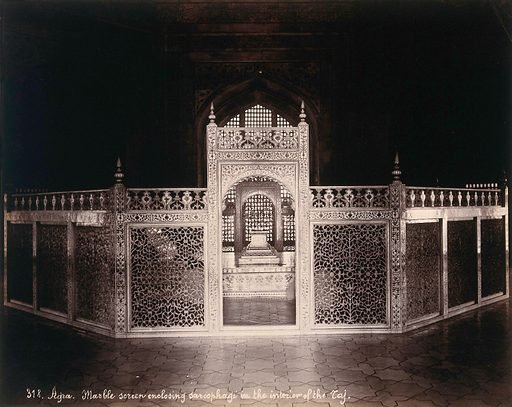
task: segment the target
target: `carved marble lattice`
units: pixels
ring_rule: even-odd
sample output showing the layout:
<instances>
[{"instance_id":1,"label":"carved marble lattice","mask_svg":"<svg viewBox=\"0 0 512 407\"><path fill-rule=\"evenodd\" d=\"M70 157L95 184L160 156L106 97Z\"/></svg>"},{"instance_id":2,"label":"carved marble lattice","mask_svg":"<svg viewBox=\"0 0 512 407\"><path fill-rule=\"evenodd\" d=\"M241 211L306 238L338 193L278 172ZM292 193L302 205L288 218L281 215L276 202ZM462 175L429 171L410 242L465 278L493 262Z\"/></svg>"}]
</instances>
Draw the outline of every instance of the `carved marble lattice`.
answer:
<instances>
[{"instance_id":1,"label":"carved marble lattice","mask_svg":"<svg viewBox=\"0 0 512 407\"><path fill-rule=\"evenodd\" d=\"M137 212L130 212L125 214L121 214L120 218L123 222L138 223L188 223L207 222L208 218L206 213L203 211L196 211L192 212L176 212L172 213L166 212L161 213L157 212L149 212L145 213Z\"/></svg>"},{"instance_id":2,"label":"carved marble lattice","mask_svg":"<svg viewBox=\"0 0 512 407\"><path fill-rule=\"evenodd\" d=\"M258 104L232 117L224 126L229 128L248 127L292 127L290 123L284 118L272 110Z\"/></svg>"},{"instance_id":3,"label":"carved marble lattice","mask_svg":"<svg viewBox=\"0 0 512 407\"><path fill-rule=\"evenodd\" d=\"M311 221L328 220L369 220L392 219L392 212L388 210L375 210L353 211L325 209L319 210L313 210L309 213Z\"/></svg>"},{"instance_id":4,"label":"carved marble lattice","mask_svg":"<svg viewBox=\"0 0 512 407\"><path fill-rule=\"evenodd\" d=\"M300 300L300 308L299 321L301 329L310 329L311 322L310 317L311 301L310 297L312 282L310 278L310 242L309 213L308 209L309 205L309 127L305 120L306 116L302 108L298 125L299 137L298 179L298 191L297 208L298 212L297 245L299 266L298 271L298 278L300 282L300 288L299 292Z\"/></svg>"},{"instance_id":5,"label":"carved marble lattice","mask_svg":"<svg viewBox=\"0 0 512 407\"><path fill-rule=\"evenodd\" d=\"M315 187L311 188L311 206L314 208L389 208L389 189L386 185L382 187Z\"/></svg>"},{"instance_id":6,"label":"carved marble lattice","mask_svg":"<svg viewBox=\"0 0 512 407\"><path fill-rule=\"evenodd\" d=\"M227 122L225 126L218 129L218 145L219 149L227 150L234 149L253 149L257 150L276 149L292 150L297 149L298 145L297 129L292 127L288 121L274 111L258 104L235 116Z\"/></svg>"},{"instance_id":7,"label":"carved marble lattice","mask_svg":"<svg viewBox=\"0 0 512 407\"><path fill-rule=\"evenodd\" d=\"M219 129L219 148L224 149L278 149L293 150L297 148L297 133L295 128L287 128L223 128Z\"/></svg>"},{"instance_id":8,"label":"carved marble lattice","mask_svg":"<svg viewBox=\"0 0 512 407\"><path fill-rule=\"evenodd\" d=\"M167 211L174 210L202 210L206 209L206 190L202 189L179 190L151 189L142 190L140 189L127 189L127 206L128 210L142 210L146 211L157 210L163 210Z\"/></svg>"},{"instance_id":9,"label":"carved marble lattice","mask_svg":"<svg viewBox=\"0 0 512 407\"><path fill-rule=\"evenodd\" d=\"M505 293L505 275L506 269L505 244L505 221L500 217L499 219L483 219L481 222L481 257L482 279L482 297L484 297L502 292Z\"/></svg>"},{"instance_id":10,"label":"carved marble lattice","mask_svg":"<svg viewBox=\"0 0 512 407\"><path fill-rule=\"evenodd\" d=\"M208 192L208 236L218 236L219 222L217 202L222 199L223 193L219 194L217 169L218 159L218 152L216 151L217 133L217 127L212 119L211 123L207 125L207 142L208 172L207 182ZM220 273L219 266L221 262L217 255L221 242L214 238L208 240L208 293L209 317L208 326L211 331L217 331L219 328L219 298L220 294L219 275Z\"/></svg>"},{"instance_id":11,"label":"carved marble lattice","mask_svg":"<svg viewBox=\"0 0 512 407\"><path fill-rule=\"evenodd\" d=\"M377 224L314 224L313 229L313 257L315 325L361 324L368 325L385 324L387 319L386 314L387 294L387 250L386 225L381 223Z\"/></svg>"},{"instance_id":12,"label":"carved marble lattice","mask_svg":"<svg viewBox=\"0 0 512 407\"><path fill-rule=\"evenodd\" d=\"M243 151L237 150L225 150L223 151L219 151L216 155L219 160L224 161L244 161L267 160L295 161L298 160L298 152L289 150L277 151L247 150Z\"/></svg>"},{"instance_id":13,"label":"carved marble lattice","mask_svg":"<svg viewBox=\"0 0 512 407\"><path fill-rule=\"evenodd\" d=\"M405 279L403 271L403 267L405 259L405 250L402 244L406 237L405 234L406 230L404 222L402 220L402 215L404 208L404 185L398 181L394 181L390 186L390 207L391 211L390 232L390 254L391 276L390 280L391 286L390 290L391 294L391 328L395 331L400 331L403 326L403 321L406 320L406 306L402 300L402 288L405 283Z\"/></svg>"},{"instance_id":14,"label":"carved marble lattice","mask_svg":"<svg viewBox=\"0 0 512 407\"><path fill-rule=\"evenodd\" d=\"M243 205L243 218L245 225L244 232L245 241L243 242L244 246L250 243L250 239L253 233L258 232L266 232L266 239L271 245L275 245L275 237L273 233L274 225L274 206L270 198L263 194L256 194L249 197Z\"/></svg>"},{"instance_id":15,"label":"carved marble lattice","mask_svg":"<svg viewBox=\"0 0 512 407\"><path fill-rule=\"evenodd\" d=\"M110 229L105 227L77 226L75 237L75 252L76 260L75 269L76 291L76 317L95 322L109 327L113 326L114 298L114 274L112 246L113 248L112 235Z\"/></svg>"},{"instance_id":16,"label":"carved marble lattice","mask_svg":"<svg viewBox=\"0 0 512 407\"><path fill-rule=\"evenodd\" d=\"M131 250L130 278L131 300L131 328L140 328L201 327L205 325L205 312L204 296L205 284L204 261L204 228L188 226L166 227L158 227L131 227L130 232Z\"/></svg>"},{"instance_id":17,"label":"carved marble lattice","mask_svg":"<svg viewBox=\"0 0 512 407\"><path fill-rule=\"evenodd\" d=\"M32 252L32 224L18 224L8 223L8 238L7 245L8 249L7 256L7 277L8 284L7 291L9 300L15 300L23 302L27 304L32 304L33 300Z\"/></svg>"},{"instance_id":18,"label":"carved marble lattice","mask_svg":"<svg viewBox=\"0 0 512 407\"><path fill-rule=\"evenodd\" d=\"M475 221L470 220L466 221L448 221L448 306L452 307L477 300L478 281L477 268L477 252L476 225Z\"/></svg>"},{"instance_id":19,"label":"carved marble lattice","mask_svg":"<svg viewBox=\"0 0 512 407\"><path fill-rule=\"evenodd\" d=\"M245 111L245 126L250 127L272 127L272 118L273 114L272 110L268 109L263 106L259 105L255 105Z\"/></svg>"},{"instance_id":20,"label":"carved marble lattice","mask_svg":"<svg viewBox=\"0 0 512 407\"><path fill-rule=\"evenodd\" d=\"M38 306L41 308L45 308L64 313L67 313L67 299L68 295L67 274L67 229L66 225L48 225L42 224L38 226L37 239L37 284Z\"/></svg>"},{"instance_id":21,"label":"carved marble lattice","mask_svg":"<svg viewBox=\"0 0 512 407\"><path fill-rule=\"evenodd\" d=\"M122 183L116 183L112 190L113 213L111 227L114 238L115 256L115 332L120 333L126 332L127 328L126 319L127 321L127 282L126 277L127 269L126 246L126 223L128 215L126 212L126 189Z\"/></svg>"},{"instance_id":22,"label":"carved marble lattice","mask_svg":"<svg viewBox=\"0 0 512 407\"><path fill-rule=\"evenodd\" d=\"M441 241L440 240L440 226L438 222L433 223L417 223L407 224L406 229L406 265L405 269L407 285L407 316L409 321L427 315L440 312Z\"/></svg>"}]
</instances>

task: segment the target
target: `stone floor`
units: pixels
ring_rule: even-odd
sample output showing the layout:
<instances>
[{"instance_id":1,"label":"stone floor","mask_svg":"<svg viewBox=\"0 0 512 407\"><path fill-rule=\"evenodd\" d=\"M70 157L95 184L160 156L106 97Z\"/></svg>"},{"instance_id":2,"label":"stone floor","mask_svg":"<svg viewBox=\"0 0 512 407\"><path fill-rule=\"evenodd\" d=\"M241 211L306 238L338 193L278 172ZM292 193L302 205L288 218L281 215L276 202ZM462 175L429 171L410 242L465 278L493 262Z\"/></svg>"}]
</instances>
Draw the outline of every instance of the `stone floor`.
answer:
<instances>
[{"instance_id":1,"label":"stone floor","mask_svg":"<svg viewBox=\"0 0 512 407\"><path fill-rule=\"evenodd\" d=\"M214 397L213 405L292 406L398 406L419 407L442 406L512 406L512 314L510 301L506 301L403 335L375 334L286 337L147 339L116 340L76 331L64 326L10 310L1 308L0 406L33 405L136 406L205 405L201 398ZM56 395L69 394L75 400L48 399L55 385ZM108 398L81 401L82 396L92 398L94 393ZM135 398L126 402L119 401L127 394ZM175 401L166 400L162 397L176 397Z\"/></svg>"},{"instance_id":2,"label":"stone floor","mask_svg":"<svg viewBox=\"0 0 512 407\"><path fill-rule=\"evenodd\" d=\"M268 298L256 297L254 298L224 298L223 302L224 314L224 325L232 325L236 326L247 325L294 325L296 311L295 304L295 300L289 300L278 298Z\"/></svg>"}]
</instances>

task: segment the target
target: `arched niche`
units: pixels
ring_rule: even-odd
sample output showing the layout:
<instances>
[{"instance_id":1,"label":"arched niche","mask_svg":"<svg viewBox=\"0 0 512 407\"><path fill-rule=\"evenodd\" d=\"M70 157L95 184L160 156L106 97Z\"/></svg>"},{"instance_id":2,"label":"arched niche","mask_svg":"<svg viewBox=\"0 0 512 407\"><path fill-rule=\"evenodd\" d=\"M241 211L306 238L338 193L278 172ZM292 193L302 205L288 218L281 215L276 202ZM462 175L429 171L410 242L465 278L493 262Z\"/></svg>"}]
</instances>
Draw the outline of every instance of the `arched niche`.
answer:
<instances>
[{"instance_id":1,"label":"arched niche","mask_svg":"<svg viewBox=\"0 0 512 407\"><path fill-rule=\"evenodd\" d=\"M223 195L223 208L222 212L223 220L223 247L225 243L224 238L229 236L235 256L239 256L249 239L246 235L246 223L244 207L251 197L258 195L263 195L271 202L273 215L272 224L272 238L270 243L280 254L285 248L285 244L289 244L286 250L290 250L290 244L295 246L295 227L294 196L287 187L280 180L265 176L253 175L249 177L243 177L233 184L229 188ZM229 232L225 228L231 228Z\"/></svg>"},{"instance_id":2,"label":"arched niche","mask_svg":"<svg viewBox=\"0 0 512 407\"><path fill-rule=\"evenodd\" d=\"M294 201L297 199L295 191L296 186L295 177L296 175L294 166L290 164L249 165L228 165L223 165L221 176L222 176L221 195L224 197L228 191L230 189L241 181L254 177L267 178L283 186L288 192ZM236 172L231 169L230 167L235 167Z\"/></svg>"},{"instance_id":3,"label":"arched niche","mask_svg":"<svg viewBox=\"0 0 512 407\"><path fill-rule=\"evenodd\" d=\"M298 87L280 83L259 75L258 77L239 83L229 85L211 93L216 96L206 99L200 107L196 117L194 135L195 133L198 174L198 186L206 186L206 148L204 136L204 128L208 122L211 103L215 106L216 123L222 128L232 117L253 106L259 104L274 111L288 121L293 126L297 126L299 119L299 109L302 101L307 98L304 91ZM308 118L309 130L310 170L311 184L319 184L318 130L319 126L317 120L319 113L313 105L305 104L305 112Z\"/></svg>"}]
</instances>

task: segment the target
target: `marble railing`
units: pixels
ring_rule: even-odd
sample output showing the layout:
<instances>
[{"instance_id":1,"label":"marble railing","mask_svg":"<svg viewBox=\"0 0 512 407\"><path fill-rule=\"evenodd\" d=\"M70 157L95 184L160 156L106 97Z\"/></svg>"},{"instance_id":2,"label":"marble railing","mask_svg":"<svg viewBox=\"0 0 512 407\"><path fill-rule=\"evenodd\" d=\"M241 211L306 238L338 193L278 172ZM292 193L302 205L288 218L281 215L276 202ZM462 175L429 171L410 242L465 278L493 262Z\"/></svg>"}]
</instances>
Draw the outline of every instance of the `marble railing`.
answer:
<instances>
[{"instance_id":1,"label":"marble railing","mask_svg":"<svg viewBox=\"0 0 512 407\"><path fill-rule=\"evenodd\" d=\"M311 196L311 208L365 208L389 208L390 203L389 198L389 186L316 186L310 188Z\"/></svg>"},{"instance_id":2,"label":"marble railing","mask_svg":"<svg viewBox=\"0 0 512 407\"><path fill-rule=\"evenodd\" d=\"M102 211L108 209L109 199L109 189L103 189L101 190L71 191L65 192L24 193L16 193L11 195L8 203L8 208L13 211L78 211L85 210Z\"/></svg>"},{"instance_id":3,"label":"marble railing","mask_svg":"<svg viewBox=\"0 0 512 407\"><path fill-rule=\"evenodd\" d=\"M467 188L452 188L426 187L406 186L406 204L407 208L440 207L460 207L483 206L500 206L503 204L502 193L497 184L473 184L465 186Z\"/></svg>"},{"instance_id":4,"label":"marble railing","mask_svg":"<svg viewBox=\"0 0 512 407\"><path fill-rule=\"evenodd\" d=\"M181 189L161 188L155 188L137 189L129 188L127 191L127 210L205 210L207 207L207 190L198 188Z\"/></svg>"}]
</instances>

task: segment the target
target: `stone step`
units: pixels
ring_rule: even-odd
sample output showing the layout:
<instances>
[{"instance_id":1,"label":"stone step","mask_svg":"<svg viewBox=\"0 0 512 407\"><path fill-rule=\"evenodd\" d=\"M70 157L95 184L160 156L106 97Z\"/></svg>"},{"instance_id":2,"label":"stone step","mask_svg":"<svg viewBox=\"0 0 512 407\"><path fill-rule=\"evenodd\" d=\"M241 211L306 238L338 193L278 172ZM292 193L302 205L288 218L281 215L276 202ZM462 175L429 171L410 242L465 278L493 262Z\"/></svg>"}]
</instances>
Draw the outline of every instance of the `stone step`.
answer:
<instances>
[{"instance_id":1,"label":"stone step","mask_svg":"<svg viewBox=\"0 0 512 407\"><path fill-rule=\"evenodd\" d=\"M268 264L276 265L280 264L281 261L279 257L274 255L258 255L256 256L241 256L238 261L239 265L270 265Z\"/></svg>"}]
</instances>

